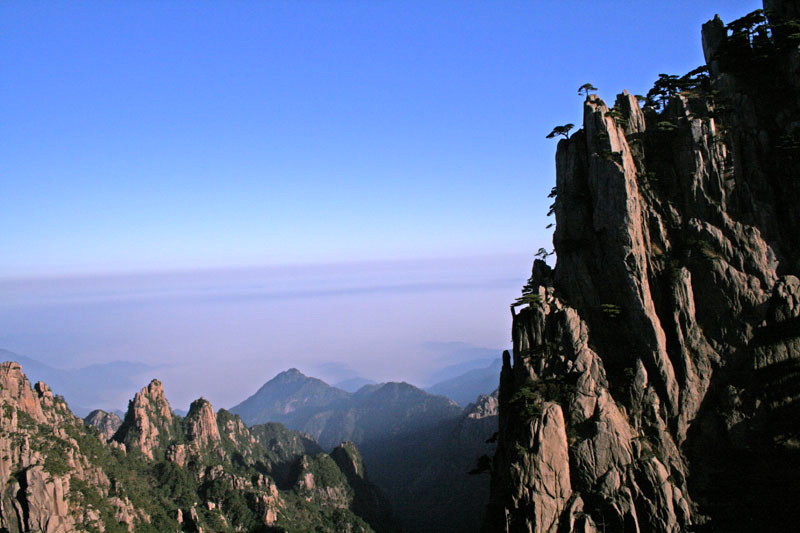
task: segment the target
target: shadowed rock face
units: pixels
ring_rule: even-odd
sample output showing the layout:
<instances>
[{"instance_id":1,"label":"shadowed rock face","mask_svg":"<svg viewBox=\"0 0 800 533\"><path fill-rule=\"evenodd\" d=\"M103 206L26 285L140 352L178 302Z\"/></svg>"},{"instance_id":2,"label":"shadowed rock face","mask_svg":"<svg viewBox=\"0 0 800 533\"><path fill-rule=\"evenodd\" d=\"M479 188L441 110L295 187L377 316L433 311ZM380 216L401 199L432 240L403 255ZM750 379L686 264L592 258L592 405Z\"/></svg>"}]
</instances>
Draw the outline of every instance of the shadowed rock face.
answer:
<instances>
[{"instance_id":1,"label":"shadowed rock face","mask_svg":"<svg viewBox=\"0 0 800 533\"><path fill-rule=\"evenodd\" d=\"M800 279L800 153L797 140L800 121L800 57L796 45L774 40L741 46L717 18L704 26L704 47L711 72L708 85L672 97L663 110L641 109L635 97L623 92L611 109L595 95L586 98L582 130L558 145L555 248L558 260L554 270L536 260L530 281L537 298L513 316L514 351L504 358L499 399L500 427L485 531L635 531L678 532L690 527L722 531L787 531L795 528L800 512L792 500L799 494L800 438ZM791 13L791 2L773 1L777 13ZM781 23L780 14L772 14L771 23Z\"/></svg>"}]
</instances>

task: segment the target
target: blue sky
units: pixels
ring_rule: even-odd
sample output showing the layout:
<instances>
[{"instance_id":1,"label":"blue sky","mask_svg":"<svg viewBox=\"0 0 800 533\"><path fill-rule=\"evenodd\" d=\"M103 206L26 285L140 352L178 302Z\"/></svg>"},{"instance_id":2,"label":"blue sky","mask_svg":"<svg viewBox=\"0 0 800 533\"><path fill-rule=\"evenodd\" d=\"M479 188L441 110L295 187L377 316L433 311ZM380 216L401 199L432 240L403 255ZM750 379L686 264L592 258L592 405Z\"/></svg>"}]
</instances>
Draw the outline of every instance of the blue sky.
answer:
<instances>
[{"instance_id":1,"label":"blue sky","mask_svg":"<svg viewBox=\"0 0 800 533\"><path fill-rule=\"evenodd\" d=\"M549 244L546 194L553 184L553 142L543 138L553 125L579 121L582 105L575 88L589 80L608 101L623 89L644 93L660 72L682 73L701 63L700 24L719 12L727 21L759 7L756 1L712 0L705 1L403 2L3 2L0 6L0 115L0 181L0 247L4 252L0 278L108 272L527 253Z\"/></svg>"}]
</instances>

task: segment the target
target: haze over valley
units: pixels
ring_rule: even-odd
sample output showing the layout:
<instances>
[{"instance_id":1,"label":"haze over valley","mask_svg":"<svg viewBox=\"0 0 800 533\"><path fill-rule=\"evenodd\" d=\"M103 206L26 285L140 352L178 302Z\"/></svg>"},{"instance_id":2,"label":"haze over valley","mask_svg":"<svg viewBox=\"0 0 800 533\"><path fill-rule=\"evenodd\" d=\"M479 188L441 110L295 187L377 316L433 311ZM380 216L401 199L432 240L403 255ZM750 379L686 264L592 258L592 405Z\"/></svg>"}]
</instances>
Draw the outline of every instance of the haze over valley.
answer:
<instances>
[{"instance_id":1,"label":"haze over valley","mask_svg":"<svg viewBox=\"0 0 800 533\"><path fill-rule=\"evenodd\" d=\"M192 272L140 275L10 281L0 282L0 323L4 324L0 347L56 368L93 370L87 366L123 361L136 362L103 395L101 401L83 408L124 409L130 396L152 377L161 379L175 407L186 409L191 401L203 394L216 405L231 407L276 374L293 366L333 384L358 377L376 381L406 381L424 387L458 374L436 374L447 366L497 358L510 343L507 328L508 303L519 291L529 259L523 255L502 256ZM102 389L103 378L96 376Z\"/></svg>"}]
</instances>

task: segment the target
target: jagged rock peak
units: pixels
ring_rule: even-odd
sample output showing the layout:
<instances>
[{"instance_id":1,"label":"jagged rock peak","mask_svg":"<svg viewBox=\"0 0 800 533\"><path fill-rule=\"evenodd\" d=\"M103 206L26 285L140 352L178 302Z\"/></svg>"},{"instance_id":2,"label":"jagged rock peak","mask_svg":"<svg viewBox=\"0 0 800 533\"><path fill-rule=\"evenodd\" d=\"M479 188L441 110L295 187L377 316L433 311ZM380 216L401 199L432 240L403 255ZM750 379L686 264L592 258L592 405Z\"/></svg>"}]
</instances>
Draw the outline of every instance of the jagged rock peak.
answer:
<instances>
[{"instance_id":1,"label":"jagged rock peak","mask_svg":"<svg viewBox=\"0 0 800 533\"><path fill-rule=\"evenodd\" d=\"M193 402L185 419L187 440L194 443L198 446L211 446L220 442L220 435L217 422L217 418L212 405L209 401L201 397Z\"/></svg>"},{"instance_id":2,"label":"jagged rock peak","mask_svg":"<svg viewBox=\"0 0 800 533\"><path fill-rule=\"evenodd\" d=\"M475 402L468 405L464 410L468 418L475 419L482 419L499 415L498 414L498 406L499 390L496 390L489 395L480 395Z\"/></svg>"},{"instance_id":3,"label":"jagged rock peak","mask_svg":"<svg viewBox=\"0 0 800 533\"><path fill-rule=\"evenodd\" d=\"M186 419L172 418L161 384L155 380L133 397L125 421L110 444L70 413L66 403L41 382L32 387L17 363L0 364L0 479L6 480L0 488L0 531L11 533L33 532L66 533L77 531L205 531L270 529L280 518L282 531L328 531L333 519L341 531L372 531L358 515L353 495L357 488L351 487L331 458L317 449L312 452L320 457L307 457L297 485L303 496L292 495L289 506L271 475L278 471L290 473L295 457L286 463L260 445L238 417L222 410L216 416L210 403L202 398L193 403ZM97 409L85 421L102 426L119 418ZM179 495L163 485L167 480L182 488ZM142 463L139 451L152 461ZM276 441L285 442L284 435L274 435ZM216 446L222 432L225 443Z\"/></svg>"},{"instance_id":4,"label":"jagged rock peak","mask_svg":"<svg viewBox=\"0 0 800 533\"><path fill-rule=\"evenodd\" d=\"M27 377L23 372L20 364L12 361L7 361L0 365L0 396L6 401L14 405L29 415L38 422L45 422L45 417L42 411L38 396L31 387Z\"/></svg>"},{"instance_id":5,"label":"jagged rock peak","mask_svg":"<svg viewBox=\"0 0 800 533\"><path fill-rule=\"evenodd\" d=\"M32 387L20 364L11 360L0 364L0 401L26 414L39 423L57 423L73 417L62 397L55 397L49 387L44 382L38 382Z\"/></svg>"},{"instance_id":6,"label":"jagged rock peak","mask_svg":"<svg viewBox=\"0 0 800 533\"><path fill-rule=\"evenodd\" d=\"M155 409L157 414L169 420L172 420L172 411L164 391L163 384L157 379L153 379L148 385L135 395L134 400L134 404L139 405L147 405L151 406Z\"/></svg>"},{"instance_id":7,"label":"jagged rock peak","mask_svg":"<svg viewBox=\"0 0 800 533\"><path fill-rule=\"evenodd\" d=\"M134 511L129 501L118 498L104 500L110 482L103 471L86 456L79 443L84 428L80 420L72 414L63 399L54 395L45 383L39 382L32 388L20 365L14 362L0 364L0 405L3 415L0 419L0 478L6 480L0 494L0 531L19 533L26 531L41 531L51 533L64 533L87 530L83 527L89 522L101 529L103 524L95 510L87 509L72 488L83 482L96 488L106 509L114 508L118 513L113 519L119 524L125 524L132 531Z\"/></svg>"},{"instance_id":8,"label":"jagged rock peak","mask_svg":"<svg viewBox=\"0 0 800 533\"><path fill-rule=\"evenodd\" d=\"M162 382L159 380L154 378L146 387L141 390L139 394L146 395L154 399L163 399L165 402L166 400Z\"/></svg>"},{"instance_id":9,"label":"jagged rock peak","mask_svg":"<svg viewBox=\"0 0 800 533\"><path fill-rule=\"evenodd\" d=\"M149 384L136 394L130 402L125 418L121 426L113 438L126 445L128 449L138 450L151 460L155 459L157 454L177 433L175 420L165 395L162 383L154 378Z\"/></svg>"}]
</instances>

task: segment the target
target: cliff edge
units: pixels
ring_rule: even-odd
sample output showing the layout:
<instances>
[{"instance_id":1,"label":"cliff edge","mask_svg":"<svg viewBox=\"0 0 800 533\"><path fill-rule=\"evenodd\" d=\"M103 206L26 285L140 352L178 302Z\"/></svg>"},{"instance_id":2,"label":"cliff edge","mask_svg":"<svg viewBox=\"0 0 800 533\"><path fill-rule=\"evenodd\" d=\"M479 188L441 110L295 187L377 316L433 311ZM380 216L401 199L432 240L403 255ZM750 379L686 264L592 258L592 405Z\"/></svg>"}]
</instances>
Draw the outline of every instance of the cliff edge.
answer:
<instances>
[{"instance_id":1,"label":"cliff edge","mask_svg":"<svg viewBox=\"0 0 800 533\"><path fill-rule=\"evenodd\" d=\"M793 1L766 1L766 12L755 12L726 26L718 17L704 25L702 34L707 66L682 77L662 76L646 99L623 92L611 108L594 94L586 97L582 129L558 144L554 244L558 262L553 269L537 259L522 299L513 307L513 355L505 353L499 396L499 431L485 531L579 532L780 531L794 530L800 517L795 501L800 491L800 262L800 88L799 15Z\"/></svg>"}]
</instances>

